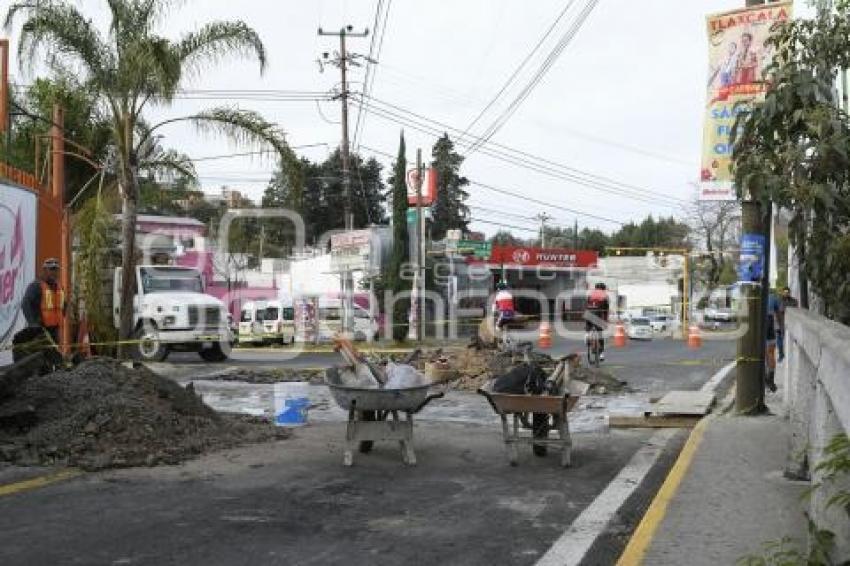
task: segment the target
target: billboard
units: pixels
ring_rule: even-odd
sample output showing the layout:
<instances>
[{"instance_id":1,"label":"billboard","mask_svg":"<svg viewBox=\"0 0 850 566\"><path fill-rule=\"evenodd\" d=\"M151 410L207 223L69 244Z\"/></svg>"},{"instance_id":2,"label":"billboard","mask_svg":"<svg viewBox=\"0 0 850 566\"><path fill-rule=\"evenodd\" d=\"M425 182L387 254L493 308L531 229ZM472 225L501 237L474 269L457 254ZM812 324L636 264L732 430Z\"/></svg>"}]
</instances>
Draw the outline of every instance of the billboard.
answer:
<instances>
[{"instance_id":1,"label":"billboard","mask_svg":"<svg viewBox=\"0 0 850 566\"><path fill-rule=\"evenodd\" d=\"M778 2L740 10L707 16L707 27L709 42L709 67L702 156L701 163L700 200L736 200L731 169L732 148L730 139L736 119L740 114L749 112L752 104L760 99L768 88L763 76L773 57L773 48L766 44L774 25L789 20L792 16L792 2Z\"/></svg>"},{"instance_id":2,"label":"billboard","mask_svg":"<svg viewBox=\"0 0 850 566\"><path fill-rule=\"evenodd\" d=\"M586 268L595 267L598 262L598 253L594 251L565 249L493 245L487 263L523 267L557 267ZM477 260L473 258L468 259L473 262Z\"/></svg>"},{"instance_id":3,"label":"billboard","mask_svg":"<svg viewBox=\"0 0 850 566\"><path fill-rule=\"evenodd\" d=\"M27 285L36 277L36 222L37 196L32 192L0 182L0 346L9 346L13 335L25 325L21 308L21 301Z\"/></svg>"}]
</instances>

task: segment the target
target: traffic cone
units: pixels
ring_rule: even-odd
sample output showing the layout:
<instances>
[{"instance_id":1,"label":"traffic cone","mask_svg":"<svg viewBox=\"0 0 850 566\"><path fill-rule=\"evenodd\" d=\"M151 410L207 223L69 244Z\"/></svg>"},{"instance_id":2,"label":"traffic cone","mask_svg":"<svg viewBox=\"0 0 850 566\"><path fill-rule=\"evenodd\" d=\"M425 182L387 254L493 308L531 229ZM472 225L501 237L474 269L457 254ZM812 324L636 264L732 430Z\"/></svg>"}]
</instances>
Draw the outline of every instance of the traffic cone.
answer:
<instances>
[{"instance_id":1,"label":"traffic cone","mask_svg":"<svg viewBox=\"0 0 850 566\"><path fill-rule=\"evenodd\" d=\"M83 317L80 321L78 328L78 349L81 356L85 358L90 358L92 355L89 333L87 327L87 320Z\"/></svg>"},{"instance_id":2,"label":"traffic cone","mask_svg":"<svg viewBox=\"0 0 850 566\"><path fill-rule=\"evenodd\" d=\"M702 340L700 332L699 326L694 324L689 327L688 340L688 347L695 349L702 347Z\"/></svg>"},{"instance_id":3,"label":"traffic cone","mask_svg":"<svg viewBox=\"0 0 850 566\"><path fill-rule=\"evenodd\" d=\"M615 326L615 332L613 338L613 345L616 347L626 347L626 338L625 327L622 321L618 321Z\"/></svg>"},{"instance_id":4,"label":"traffic cone","mask_svg":"<svg viewBox=\"0 0 850 566\"><path fill-rule=\"evenodd\" d=\"M539 332L538 347L541 349L547 349L552 347L552 343L551 328L548 322L544 321L540 323Z\"/></svg>"}]
</instances>

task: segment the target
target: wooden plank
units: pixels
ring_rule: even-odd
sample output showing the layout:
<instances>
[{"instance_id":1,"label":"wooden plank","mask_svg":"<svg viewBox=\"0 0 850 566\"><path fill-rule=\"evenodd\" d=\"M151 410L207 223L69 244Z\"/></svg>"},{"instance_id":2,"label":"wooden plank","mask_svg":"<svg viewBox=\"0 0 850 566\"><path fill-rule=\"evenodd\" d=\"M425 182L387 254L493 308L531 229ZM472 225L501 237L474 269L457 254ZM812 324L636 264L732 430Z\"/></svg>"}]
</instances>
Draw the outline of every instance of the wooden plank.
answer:
<instances>
[{"instance_id":1,"label":"wooden plank","mask_svg":"<svg viewBox=\"0 0 850 566\"><path fill-rule=\"evenodd\" d=\"M670 416L650 415L646 416L642 415L609 415L609 427L614 428L693 428L699 421L702 417L694 416Z\"/></svg>"},{"instance_id":2,"label":"wooden plank","mask_svg":"<svg viewBox=\"0 0 850 566\"><path fill-rule=\"evenodd\" d=\"M652 413L662 415L686 415L701 416L705 415L709 412L715 401L715 396L713 392L693 391L671 391L665 395L656 403L652 405Z\"/></svg>"}]
</instances>

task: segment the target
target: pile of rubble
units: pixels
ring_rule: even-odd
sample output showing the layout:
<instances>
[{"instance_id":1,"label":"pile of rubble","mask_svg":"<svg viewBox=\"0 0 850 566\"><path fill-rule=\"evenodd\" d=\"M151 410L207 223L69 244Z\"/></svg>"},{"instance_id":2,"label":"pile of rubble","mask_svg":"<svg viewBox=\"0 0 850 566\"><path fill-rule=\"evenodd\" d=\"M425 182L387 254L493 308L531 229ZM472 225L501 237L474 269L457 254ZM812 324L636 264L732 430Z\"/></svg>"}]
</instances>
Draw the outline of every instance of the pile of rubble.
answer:
<instances>
[{"instance_id":1,"label":"pile of rubble","mask_svg":"<svg viewBox=\"0 0 850 566\"><path fill-rule=\"evenodd\" d=\"M444 379L435 379L435 381L449 381L453 389L465 391L476 391L495 377L506 373L525 362L539 367L547 374L555 369L557 360L545 353L534 350L507 352L491 349L464 348L448 350L426 350L416 357L413 363L419 370L429 374L435 366L446 368ZM576 356L571 365L570 371L571 379L587 383L590 387L588 394L603 394L624 391L628 383L616 379L613 375L601 368L583 367L580 357Z\"/></svg>"},{"instance_id":2,"label":"pile of rubble","mask_svg":"<svg viewBox=\"0 0 850 566\"><path fill-rule=\"evenodd\" d=\"M90 470L114 467L149 466L160 464L175 464L212 450L287 437L288 432L254 417L220 414L204 404L191 385L185 388L142 367L133 369L109 359L96 359L83 363L70 371L61 371L19 380L11 391L6 389L0 401L0 459L25 465L58 464L77 466Z\"/></svg>"}]
</instances>

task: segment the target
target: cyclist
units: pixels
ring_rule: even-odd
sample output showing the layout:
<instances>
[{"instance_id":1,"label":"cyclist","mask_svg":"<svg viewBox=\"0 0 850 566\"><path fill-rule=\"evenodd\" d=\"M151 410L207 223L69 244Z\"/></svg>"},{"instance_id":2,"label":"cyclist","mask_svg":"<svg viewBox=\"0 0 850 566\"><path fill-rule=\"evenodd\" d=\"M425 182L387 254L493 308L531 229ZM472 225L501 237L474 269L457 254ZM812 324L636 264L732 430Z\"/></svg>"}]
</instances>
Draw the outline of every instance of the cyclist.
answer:
<instances>
[{"instance_id":1,"label":"cyclist","mask_svg":"<svg viewBox=\"0 0 850 566\"><path fill-rule=\"evenodd\" d=\"M609 314L609 310L610 306L608 296L606 283L598 282L593 290L588 295L585 314L586 340L589 344L590 332L595 329L601 333L606 325L599 323L600 320L607 324ZM605 360L604 350L605 344L604 339L599 337L599 360Z\"/></svg>"},{"instance_id":2,"label":"cyclist","mask_svg":"<svg viewBox=\"0 0 850 566\"><path fill-rule=\"evenodd\" d=\"M501 329L512 321L515 315L515 308L513 296L509 290L506 282L502 279L496 286L497 292L495 298L494 311L497 315L497 319L496 324L497 328Z\"/></svg>"}]
</instances>

